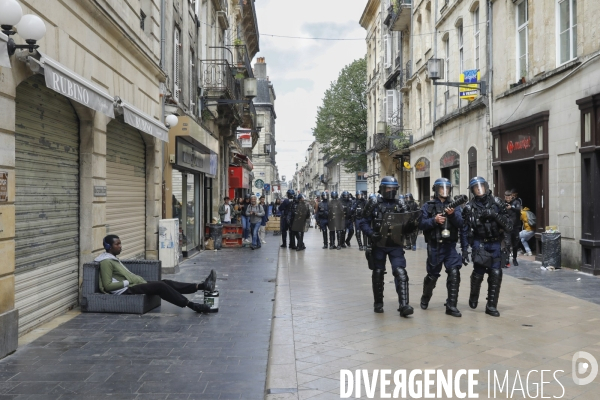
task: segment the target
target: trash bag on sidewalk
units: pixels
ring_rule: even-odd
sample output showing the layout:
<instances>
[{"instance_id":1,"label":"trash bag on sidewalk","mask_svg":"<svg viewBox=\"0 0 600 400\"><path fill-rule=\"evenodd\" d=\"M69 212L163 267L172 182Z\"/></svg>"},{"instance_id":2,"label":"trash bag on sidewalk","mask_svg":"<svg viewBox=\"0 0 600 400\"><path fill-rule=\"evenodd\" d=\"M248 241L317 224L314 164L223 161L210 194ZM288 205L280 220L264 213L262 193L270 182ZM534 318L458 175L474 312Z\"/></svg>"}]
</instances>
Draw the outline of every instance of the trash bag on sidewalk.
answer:
<instances>
[{"instance_id":1,"label":"trash bag on sidewalk","mask_svg":"<svg viewBox=\"0 0 600 400\"><path fill-rule=\"evenodd\" d=\"M548 267L553 267L557 269L561 268L561 233L545 233L545 232L541 234L542 244L542 266L547 268Z\"/></svg>"},{"instance_id":2,"label":"trash bag on sidewalk","mask_svg":"<svg viewBox=\"0 0 600 400\"><path fill-rule=\"evenodd\" d=\"M220 250L222 246L223 230L223 225L219 224L209 224L209 235L214 241L214 249L216 250Z\"/></svg>"}]
</instances>

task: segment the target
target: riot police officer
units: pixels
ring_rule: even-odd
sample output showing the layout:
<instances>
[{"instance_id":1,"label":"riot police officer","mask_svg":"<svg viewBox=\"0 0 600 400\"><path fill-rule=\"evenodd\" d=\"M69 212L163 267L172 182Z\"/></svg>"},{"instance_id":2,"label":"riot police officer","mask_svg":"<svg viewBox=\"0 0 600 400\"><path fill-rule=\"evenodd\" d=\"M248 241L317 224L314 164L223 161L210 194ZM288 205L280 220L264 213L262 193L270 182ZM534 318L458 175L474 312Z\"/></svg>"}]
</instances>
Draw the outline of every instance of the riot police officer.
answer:
<instances>
[{"instance_id":1,"label":"riot police officer","mask_svg":"<svg viewBox=\"0 0 600 400\"><path fill-rule=\"evenodd\" d=\"M423 232L427 246L427 274L424 279L422 295L420 305L423 310L427 309L442 268L443 263L447 274L447 280L446 284L448 295L446 302L446 314L456 317L462 317L457 307L458 296L460 284L460 269L462 265L462 259L456 250L456 245L459 239L459 233L463 226L463 220L460 209L449 208L452 189L451 182L445 178L439 178L434 183L433 187L434 199L425 203L421 209L422 217L419 227Z\"/></svg>"},{"instance_id":2,"label":"riot police officer","mask_svg":"<svg viewBox=\"0 0 600 400\"><path fill-rule=\"evenodd\" d=\"M406 245L405 249L408 250L416 251L416 242L418 234L418 230L416 230L411 234L406 236ZM419 210L419 205L414 199L412 193L406 193L404 196L404 200L406 204L409 211L415 211Z\"/></svg>"},{"instance_id":3,"label":"riot police officer","mask_svg":"<svg viewBox=\"0 0 600 400\"><path fill-rule=\"evenodd\" d=\"M474 269L471 276L471 285L469 305L473 310L477 307L480 290L484 275L487 271L488 293L485 314L497 317L501 314L496 310L503 276L501 265L502 259L501 241L504 240L506 245L510 246L510 233L512 229L512 223L506 209L504 202L491 194L488 184L484 178L478 176L471 179L469 183L469 189L474 197L464 206L463 211L464 226L467 242L462 244L464 261L468 262L469 256L467 250L469 245L471 246Z\"/></svg>"},{"instance_id":4,"label":"riot police officer","mask_svg":"<svg viewBox=\"0 0 600 400\"><path fill-rule=\"evenodd\" d=\"M323 191L321 193L321 200L318 204L316 219L316 221L322 232L323 238L323 249L328 249L328 204L329 196L327 192ZM329 249L335 248L334 243L334 238L331 238Z\"/></svg>"},{"instance_id":5,"label":"riot police officer","mask_svg":"<svg viewBox=\"0 0 600 400\"><path fill-rule=\"evenodd\" d=\"M353 213L354 217L356 236L357 242L359 246L359 251L364 251L363 242L363 238L366 245L366 237L361 237L365 234L360 230L360 219L362 218L362 214L366 204L366 199L364 199L362 194L360 191L356 191L356 200L354 201L352 214Z\"/></svg>"},{"instance_id":6,"label":"riot police officer","mask_svg":"<svg viewBox=\"0 0 600 400\"><path fill-rule=\"evenodd\" d=\"M403 232L411 224L416 230L420 216L419 212L413 212L414 220L410 214L403 216L399 215L407 212L405 204L396 198L399 188L398 181L393 177L387 176L382 178L379 187L380 197L371 197L365 208L360 225L361 229L369 237L372 248L371 252L370 268L372 268L372 284L374 299L374 312L383 313L383 294L386 257L389 257L393 273L396 291L398 295L399 310L401 317L407 317L415 312L409 304L409 279L406 270L406 260L404 256L403 242L404 238L401 234L399 237L390 236L390 232ZM395 229L384 231L384 217L386 222L385 228L391 228L387 225L392 217L403 217L401 229ZM386 218L388 213L395 214Z\"/></svg>"},{"instance_id":7,"label":"riot police officer","mask_svg":"<svg viewBox=\"0 0 600 400\"><path fill-rule=\"evenodd\" d=\"M287 236L289 230L289 249L296 249L295 241L295 237L289 225L289 221L290 219L292 202L295 195L295 191L293 189L289 189L286 193L287 198L283 200L281 204L279 209L281 212L280 228L282 237L283 244L279 247L285 248L287 245Z\"/></svg>"},{"instance_id":8,"label":"riot police officer","mask_svg":"<svg viewBox=\"0 0 600 400\"><path fill-rule=\"evenodd\" d=\"M337 250L341 250L343 241L342 238L342 233L344 229L345 225L345 218L343 206L339 198L337 191L331 191L331 200L329 201L328 212L328 227L330 231L330 240L333 239L334 246ZM335 247L335 240L337 236L337 247Z\"/></svg>"},{"instance_id":9,"label":"riot police officer","mask_svg":"<svg viewBox=\"0 0 600 400\"><path fill-rule=\"evenodd\" d=\"M343 191L341 197L342 206L344 210L344 229L342 233L341 247L344 248L352 246L350 241L354 234L354 227L353 202L350 193L347 191Z\"/></svg>"},{"instance_id":10,"label":"riot police officer","mask_svg":"<svg viewBox=\"0 0 600 400\"><path fill-rule=\"evenodd\" d=\"M311 215L309 205L305 200L305 196L300 193L295 198L292 207L292 211L290 221L290 228L296 239L297 246L296 250L299 251L306 249L303 239L304 239L304 235L307 225L307 220L309 220Z\"/></svg>"},{"instance_id":11,"label":"riot police officer","mask_svg":"<svg viewBox=\"0 0 600 400\"><path fill-rule=\"evenodd\" d=\"M512 249L513 265L518 266L517 257L517 252L520 241L519 235L521 226L520 216L521 218L522 204L521 199L518 198L518 193L516 189L511 189L506 191L505 192L505 196L506 208L512 223L513 227L512 231L510 232L510 236Z\"/></svg>"}]
</instances>

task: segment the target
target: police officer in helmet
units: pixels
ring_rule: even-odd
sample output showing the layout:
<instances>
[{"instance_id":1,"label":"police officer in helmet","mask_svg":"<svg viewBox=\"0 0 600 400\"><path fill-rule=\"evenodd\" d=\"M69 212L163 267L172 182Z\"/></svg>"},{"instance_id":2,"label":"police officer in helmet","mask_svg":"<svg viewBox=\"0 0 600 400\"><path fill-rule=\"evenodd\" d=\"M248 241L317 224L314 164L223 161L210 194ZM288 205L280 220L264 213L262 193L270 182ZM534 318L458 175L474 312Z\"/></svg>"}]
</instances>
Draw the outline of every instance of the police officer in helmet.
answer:
<instances>
[{"instance_id":1,"label":"police officer in helmet","mask_svg":"<svg viewBox=\"0 0 600 400\"><path fill-rule=\"evenodd\" d=\"M471 246L474 269L470 279L471 283L469 306L473 309L477 308L481 285L486 272L488 275L488 290L487 303L485 309L486 314L497 317L500 315L497 308L502 279L502 258L501 241L505 240L505 246L510 247L510 233L512 229L512 223L506 209L504 201L492 195L488 184L484 178L478 176L471 179L469 183L469 189L474 197L464 206L463 217L465 224L464 229L466 233L462 246L463 250L463 259L468 262L469 256L467 249L469 244Z\"/></svg>"},{"instance_id":2,"label":"police officer in helmet","mask_svg":"<svg viewBox=\"0 0 600 400\"><path fill-rule=\"evenodd\" d=\"M279 209L281 213L280 227L282 238L283 244L279 247L286 248L287 246L287 236L289 231L289 248L296 249L295 240L295 236L291 230L290 222L293 200L296 194L293 189L289 189L286 193L287 198L283 200L281 204Z\"/></svg>"},{"instance_id":3,"label":"police officer in helmet","mask_svg":"<svg viewBox=\"0 0 600 400\"><path fill-rule=\"evenodd\" d=\"M354 201L352 213L354 217L355 228L356 232L356 236L357 242L359 246L359 251L364 251L363 242L363 238L366 245L366 237L361 237L365 234L360 230L360 221L362 217L362 214L366 204L367 200L365 199L360 191L356 191L356 200Z\"/></svg>"},{"instance_id":4,"label":"police officer in helmet","mask_svg":"<svg viewBox=\"0 0 600 400\"><path fill-rule=\"evenodd\" d=\"M374 299L374 312L383 313L383 299L384 277L386 266L386 257L390 258L399 305L399 310L401 317L407 317L415 312L409 304L409 280L406 270L406 261L402 244L403 237L396 242L391 243L388 239L382 237L383 218L386 213L406 213L406 206L397 197L399 187L398 182L394 177L387 176L382 178L379 188L380 197L371 197L365 208L360 224L361 229L369 238L373 247L371 252L372 278L372 284ZM384 240L385 246L379 245ZM416 229L416 222L414 228Z\"/></svg>"},{"instance_id":5,"label":"police officer in helmet","mask_svg":"<svg viewBox=\"0 0 600 400\"><path fill-rule=\"evenodd\" d=\"M316 220L322 232L323 238L323 249L328 249L328 231L329 199L329 194L323 190L321 193L321 200L318 204ZM330 249L335 248L335 239L331 237L330 244Z\"/></svg>"},{"instance_id":6,"label":"police officer in helmet","mask_svg":"<svg viewBox=\"0 0 600 400\"><path fill-rule=\"evenodd\" d=\"M409 211L415 211L419 210L419 205L414 199L412 193L406 193L404 196L404 200L407 207ZM411 234L406 236L406 245L405 249L408 250L416 251L416 242L418 234L418 230L414 230L416 231Z\"/></svg>"},{"instance_id":7,"label":"police officer in helmet","mask_svg":"<svg viewBox=\"0 0 600 400\"><path fill-rule=\"evenodd\" d=\"M345 226L342 232L341 245L342 248L350 247L351 243L350 241L354 234L353 211L353 202L351 199L351 194L347 191L343 191L341 196L341 200L344 211Z\"/></svg>"},{"instance_id":8,"label":"police officer in helmet","mask_svg":"<svg viewBox=\"0 0 600 400\"><path fill-rule=\"evenodd\" d=\"M433 186L434 200L428 201L421 209L422 217L419 227L423 232L427 246L428 257L426 266L427 272L423 285L423 292L420 305L423 310L427 309L442 268L442 263L445 267L447 278L446 285L447 289L446 314L456 317L462 317L457 307L458 296L460 284L460 269L462 265L462 257L456 252L456 247L463 225L463 220L460 208L450 208L452 187L451 182L445 178L440 178L435 181Z\"/></svg>"}]
</instances>

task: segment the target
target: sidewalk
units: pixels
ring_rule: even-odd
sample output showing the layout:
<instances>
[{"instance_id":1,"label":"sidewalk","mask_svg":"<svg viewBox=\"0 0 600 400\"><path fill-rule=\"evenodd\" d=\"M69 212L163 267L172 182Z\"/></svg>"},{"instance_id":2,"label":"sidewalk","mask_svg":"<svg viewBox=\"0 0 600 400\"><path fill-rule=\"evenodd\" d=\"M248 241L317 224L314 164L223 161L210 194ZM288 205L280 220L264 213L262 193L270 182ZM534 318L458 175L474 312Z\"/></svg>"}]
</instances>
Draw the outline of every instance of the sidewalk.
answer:
<instances>
[{"instance_id":1,"label":"sidewalk","mask_svg":"<svg viewBox=\"0 0 600 400\"><path fill-rule=\"evenodd\" d=\"M268 236L261 250L231 249L204 252L186 261L181 267L180 273L162 278L195 282L202 281L213 267L218 273L217 288L220 292L220 311L216 314L198 314L187 308L181 309L163 301L162 306L145 315L81 314L29 344L19 348L14 354L0 361L0 399L241 399L263 399L264 393L279 244L276 237ZM187 295L201 302L202 293Z\"/></svg>"},{"instance_id":2,"label":"sidewalk","mask_svg":"<svg viewBox=\"0 0 600 400\"><path fill-rule=\"evenodd\" d=\"M472 264L461 270L462 281L458 307L464 316L457 318L445 315L445 273L439 280L428 310L420 310L419 303L425 271L426 254L421 237L418 251L406 253L410 282L410 300L416 312L409 319L400 318L397 310L397 298L389 265L385 283L385 313L375 314L372 308L371 274L366 265L363 252L359 252L353 237L351 249L322 250L321 233L312 229L306 236L307 252L280 251L273 336L267 387L267 400L309 399L340 399L340 369L392 370L437 369L479 369L477 392L480 398L488 398L487 373L495 371L502 380L508 370L511 389L518 370L524 383L529 370L563 370L556 375L565 388L564 398L597 399L600 392L600 376L587 386L576 386L571 378L571 359L576 351L585 350L600 360L600 305L584 300L593 295L600 299L600 279L570 271L541 271L539 263L522 260L519 267L506 268L498 307L502 317L494 318L484 314L487 283L483 284L478 307L475 311L468 307L469 280ZM546 375L544 381L553 381L544 385L544 396L561 396L562 389L551 376ZM547 287L567 288L564 294ZM512 398L524 398L518 390ZM529 385L534 395L533 378ZM574 284L583 282L583 290ZM507 398L505 394L498 393L498 398ZM362 398L366 398L363 383ZM379 385L375 397L379 399Z\"/></svg>"}]
</instances>

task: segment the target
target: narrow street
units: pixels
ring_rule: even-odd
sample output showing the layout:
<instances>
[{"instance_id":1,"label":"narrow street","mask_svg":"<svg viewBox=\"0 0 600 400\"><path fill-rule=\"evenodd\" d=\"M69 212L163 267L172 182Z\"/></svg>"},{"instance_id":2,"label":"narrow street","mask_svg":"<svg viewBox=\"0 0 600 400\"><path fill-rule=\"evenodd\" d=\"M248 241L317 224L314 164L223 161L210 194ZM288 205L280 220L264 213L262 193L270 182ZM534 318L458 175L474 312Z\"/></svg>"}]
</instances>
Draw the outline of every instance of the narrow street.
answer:
<instances>
[{"instance_id":1,"label":"narrow street","mask_svg":"<svg viewBox=\"0 0 600 400\"><path fill-rule=\"evenodd\" d=\"M409 319L400 318L397 310L397 300L390 268L386 277L384 314L375 314L372 309L371 277L362 252L358 251L353 238L351 249L321 250L321 233L314 229L306 235L308 251L280 251L273 338L267 387L268 399L340 399L340 370L425 369L479 369L477 392L483 398L488 398L487 371L495 371L501 381L508 370L511 391L517 369L525 385L525 377L530 370L564 370L556 375L564 387L565 393L548 372L544 377L544 396L554 396L558 398L597 399L600 391L600 379L586 386L576 386L571 378L571 360L575 351L584 350L600 359L600 333L597 328L600 320L600 305L582 299L597 293L600 286L599 278L567 270L541 271L539 263L521 261L519 266L505 271L499 304L500 318L493 318L484 313L487 284L483 284L478 308L473 310L468 307L469 279L472 265L463 268L458 308L462 313L462 319L445 315L445 273L439 280L428 310L424 311L419 308L426 255L421 235L417 252L407 252L407 262L410 281L410 300L416 312ZM540 375L533 373L530 378L531 398L535 393L534 384L540 385ZM521 391L516 391L511 398L523 398ZM495 398L508 398L505 393L498 392ZM556 291L543 286L555 286ZM379 387L374 398L379 398Z\"/></svg>"}]
</instances>

